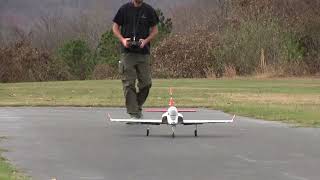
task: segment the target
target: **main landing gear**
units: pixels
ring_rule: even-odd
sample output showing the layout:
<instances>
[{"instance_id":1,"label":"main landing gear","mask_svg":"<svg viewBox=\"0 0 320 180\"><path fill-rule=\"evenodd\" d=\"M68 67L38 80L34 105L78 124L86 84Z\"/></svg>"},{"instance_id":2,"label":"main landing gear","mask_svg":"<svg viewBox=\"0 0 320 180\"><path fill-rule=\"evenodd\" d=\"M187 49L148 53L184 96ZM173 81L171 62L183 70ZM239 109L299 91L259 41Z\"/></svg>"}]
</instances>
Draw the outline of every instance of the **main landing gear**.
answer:
<instances>
[{"instance_id":1,"label":"main landing gear","mask_svg":"<svg viewBox=\"0 0 320 180\"><path fill-rule=\"evenodd\" d=\"M198 137L198 127L199 126L195 125L194 136L197 137ZM170 127L172 128L172 138L175 138L175 130L176 126L174 126ZM146 136L149 136L150 134L150 128L149 126L146 130Z\"/></svg>"},{"instance_id":2,"label":"main landing gear","mask_svg":"<svg viewBox=\"0 0 320 180\"><path fill-rule=\"evenodd\" d=\"M196 129L194 131L194 136L197 137L198 136L197 125L195 125Z\"/></svg>"},{"instance_id":3,"label":"main landing gear","mask_svg":"<svg viewBox=\"0 0 320 180\"><path fill-rule=\"evenodd\" d=\"M149 136L150 132L150 128L147 128L146 136Z\"/></svg>"}]
</instances>

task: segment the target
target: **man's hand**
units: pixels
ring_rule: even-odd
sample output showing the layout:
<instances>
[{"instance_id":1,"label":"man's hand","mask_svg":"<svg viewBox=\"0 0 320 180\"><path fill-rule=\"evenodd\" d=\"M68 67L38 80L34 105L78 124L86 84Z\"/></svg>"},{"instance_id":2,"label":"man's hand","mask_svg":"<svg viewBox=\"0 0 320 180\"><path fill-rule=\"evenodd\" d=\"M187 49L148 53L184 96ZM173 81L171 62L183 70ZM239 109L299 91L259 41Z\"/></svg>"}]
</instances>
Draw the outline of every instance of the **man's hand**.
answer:
<instances>
[{"instance_id":1,"label":"man's hand","mask_svg":"<svg viewBox=\"0 0 320 180\"><path fill-rule=\"evenodd\" d=\"M113 24L113 29L112 27L114 35L116 36L123 45L125 48L129 48L129 45L128 40L130 40L130 38L124 38L121 34L120 30L120 26L116 23Z\"/></svg>"},{"instance_id":2,"label":"man's hand","mask_svg":"<svg viewBox=\"0 0 320 180\"><path fill-rule=\"evenodd\" d=\"M144 48L148 42L144 39L140 39L139 42L141 43L140 48Z\"/></svg>"},{"instance_id":3,"label":"man's hand","mask_svg":"<svg viewBox=\"0 0 320 180\"><path fill-rule=\"evenodd\" d=\"M149 36L145 39L141 39L139 40L141 43L140 48L144 48L150 41L151 43L151 40L155 38L155 37L158 33L158 28L156 24L155 26L151 27L151 31Z\"/></svg>"},{"instance_id":4,"label":"man's hand","mask_svg":"<svg viewBox=\"0 0 320 180\"><path fill-rule=\"evenodd\" d=\"M129 38L123 38L122 37L121 42L125 48L129 48L129 43L127 42L131 39Z\"/></svg>"}]
</instances>

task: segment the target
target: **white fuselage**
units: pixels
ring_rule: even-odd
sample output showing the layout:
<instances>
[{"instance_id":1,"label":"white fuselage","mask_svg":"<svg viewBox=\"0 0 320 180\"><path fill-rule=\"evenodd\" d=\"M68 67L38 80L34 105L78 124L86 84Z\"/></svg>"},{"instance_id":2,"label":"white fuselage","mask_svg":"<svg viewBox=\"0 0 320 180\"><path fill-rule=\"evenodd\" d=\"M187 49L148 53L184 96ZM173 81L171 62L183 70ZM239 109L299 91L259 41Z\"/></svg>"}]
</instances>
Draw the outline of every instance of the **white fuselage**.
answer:
<instances>
[{"instance_id":1,"label":"white fuselage","mask_svg":"<svg viewBox=\"0 0 320 180\"><path fill-rule=\"evenodd\" d=\"M177 108L173 106L172 106L168 108L167 112L162 115L162 119L164 119L164 117L166 117L168 125L172 125L174 126L180 123L181 123L183 122L179 122L179 116L182 121L183 119L183 115L179 113L178 112Z\"/></svg>"}]
</instances>

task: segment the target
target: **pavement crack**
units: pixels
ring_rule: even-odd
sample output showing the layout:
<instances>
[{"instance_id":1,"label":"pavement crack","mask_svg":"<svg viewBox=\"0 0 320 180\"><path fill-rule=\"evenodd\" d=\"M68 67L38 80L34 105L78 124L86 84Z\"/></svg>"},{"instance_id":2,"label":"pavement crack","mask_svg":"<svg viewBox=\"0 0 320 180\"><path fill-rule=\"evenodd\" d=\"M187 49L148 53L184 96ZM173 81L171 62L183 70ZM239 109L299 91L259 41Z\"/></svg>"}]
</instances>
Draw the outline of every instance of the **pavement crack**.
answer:
<instances>
[{"instance_id":1,"label":"pavement crack","mask_svg":"<svg viewBox=\"0 0 320 180\"><path fill-rule=\"evenodd\" d=\"M290 174L286 172L283 172L283 175L291 179L296 180L309 180L309 179L302 177Z\"/></svg>"},{"instance_id":2,"label":"pavement crack","mask_svg":"<svg viewBox=\"0 0 320 180\"><path fill-rule=\"evenodd\" d=\"M247 157L240 155L236 155L235 157L247 162L252 163L256 163L257 161L258 160L251 159Z\"/></svg>"}]
</instances>

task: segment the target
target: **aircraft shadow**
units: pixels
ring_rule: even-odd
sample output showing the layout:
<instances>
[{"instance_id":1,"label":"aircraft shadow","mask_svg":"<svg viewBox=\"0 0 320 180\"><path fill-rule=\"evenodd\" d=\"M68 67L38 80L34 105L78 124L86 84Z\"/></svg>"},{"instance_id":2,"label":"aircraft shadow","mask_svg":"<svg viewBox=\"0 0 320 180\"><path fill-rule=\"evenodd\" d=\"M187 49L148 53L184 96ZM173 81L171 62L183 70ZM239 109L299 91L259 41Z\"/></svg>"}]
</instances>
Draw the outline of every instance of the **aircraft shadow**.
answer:
<instances>
[{"instance_id":1,"label":"aircraft shadow","mask_svg":"<svg viewBox=\"0 0 320 180\"><path fill-rule=\"evenodd\" d=\"M190 135L182 134L183 135L176 134L174 138L175 139L192 139L190 138L197 139L213 139L230 138L236 138L240 136L237 134L206 134L198 135L196 138L194 135ZM143 134L123 134L119 136L131 138L149 138L153 139L157 138L161 139L168 138L172 138L171 134L152 134L148 136L147 136Z\"/></svg>"}]
</instances>

